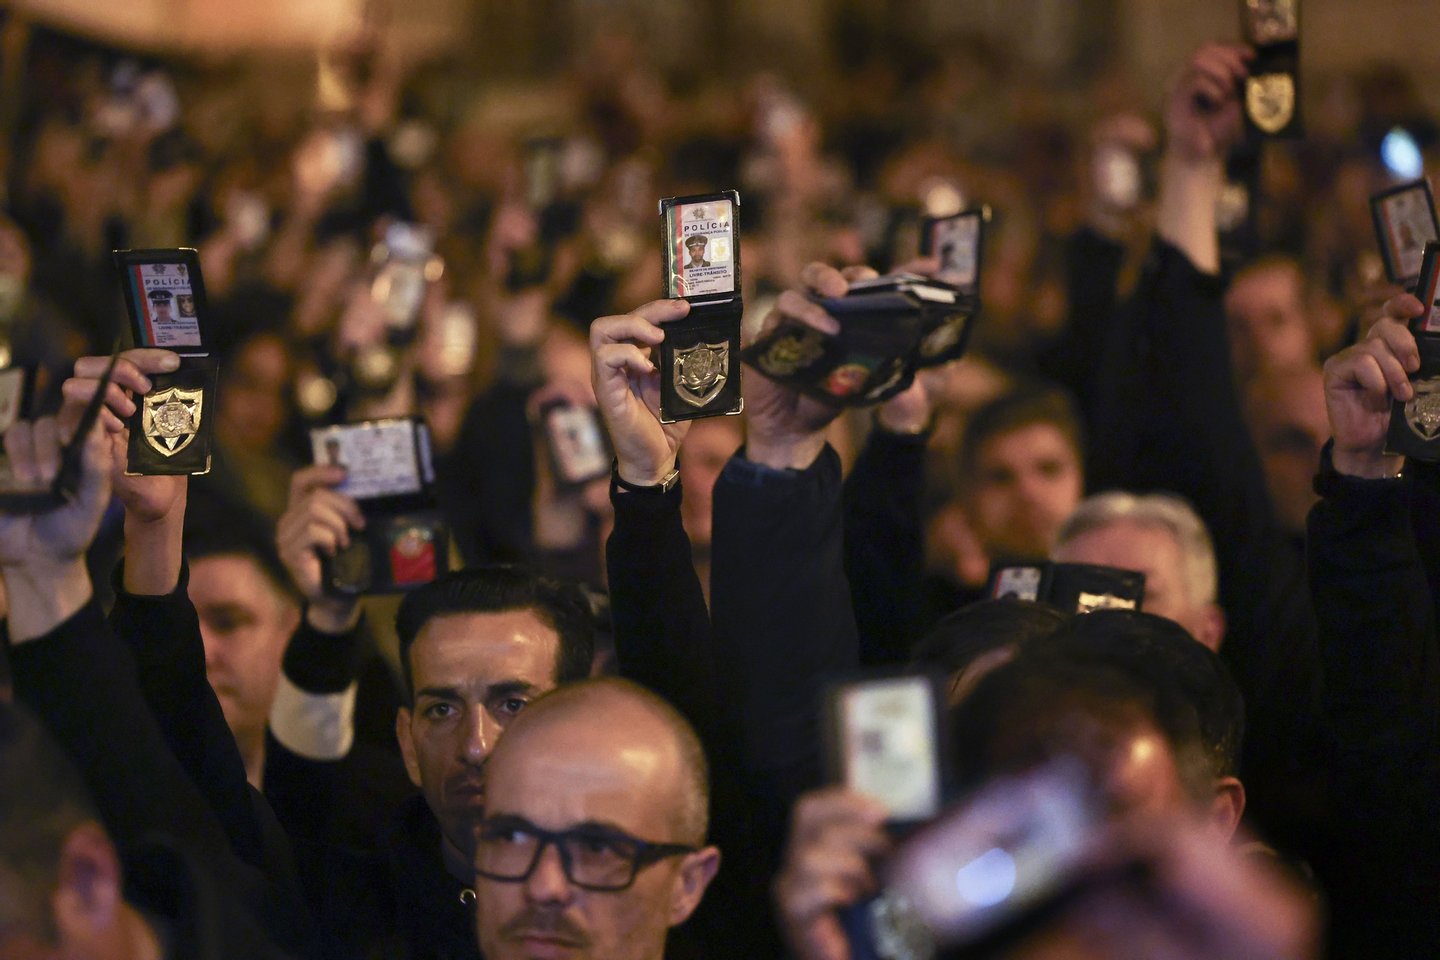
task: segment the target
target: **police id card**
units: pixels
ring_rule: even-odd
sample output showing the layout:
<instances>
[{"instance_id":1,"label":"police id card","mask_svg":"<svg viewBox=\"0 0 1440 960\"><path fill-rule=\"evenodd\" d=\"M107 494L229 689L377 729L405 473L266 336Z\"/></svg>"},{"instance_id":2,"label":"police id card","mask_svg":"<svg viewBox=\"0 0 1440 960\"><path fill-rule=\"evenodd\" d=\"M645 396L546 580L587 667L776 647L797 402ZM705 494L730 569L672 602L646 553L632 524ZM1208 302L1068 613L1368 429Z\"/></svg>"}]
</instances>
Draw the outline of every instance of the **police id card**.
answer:
<instances>
[{"instance_id":1,"label":"police id card","mask_svg":"<svg viewBox=\"0 0 1440 960\"><path fill-rule=\"evenodd\" d=\"M678 298L707 297L729 298L738 295L739 267L736 222L738 201L733 192L690 201L684 198L662 202L667 240L666 261L667 295Z\"/></svg>"},{"instance_id":2,"label":"police id card","mask_svg":"<svg viewBox=\"0 0 1440 960\"><path fill-rule=\"evenodd\" d=\"M659 347L660 389L660 420L667 422L740 413L743 408L740 379L740 332L742 312L739 233L737 219L741 199L734 190L661 200L663 292L666 297L686 299L691 311L684 319L665 325L665 340Z\"/></svg>"},{"instance_id":3,"label":"police id card","mask_svg":"<svg viewBox=\"0 0 1440 960\"><path fill-rule=\"evenodd\" d=\"M137 346L169 349L182 353L204 352L205 342L201 327L200 312L203 301L203 285L199 279L198 259L192 250L154 251L167 259L144 260L134 257L123 264L125 296L135 321L134 328Z\"/></svg>"},{"instance_id":4,"label":"police id card","mask_svg":"<svg viewBox=\"0 0 1440 960\"><path fill-rule=\"evenodd\" d=\"M202 475L210 470L213 416L218 368L212 355L213 337L209 323L204 285L196 250L187 248L141 250L118 250L113 252L130 321L131 337L136 347L167 349L178 354L181 362L175 372L151 374L152 390L136 402L137 409L131 418L126 475Z\"/></svg>"}]
</instances>

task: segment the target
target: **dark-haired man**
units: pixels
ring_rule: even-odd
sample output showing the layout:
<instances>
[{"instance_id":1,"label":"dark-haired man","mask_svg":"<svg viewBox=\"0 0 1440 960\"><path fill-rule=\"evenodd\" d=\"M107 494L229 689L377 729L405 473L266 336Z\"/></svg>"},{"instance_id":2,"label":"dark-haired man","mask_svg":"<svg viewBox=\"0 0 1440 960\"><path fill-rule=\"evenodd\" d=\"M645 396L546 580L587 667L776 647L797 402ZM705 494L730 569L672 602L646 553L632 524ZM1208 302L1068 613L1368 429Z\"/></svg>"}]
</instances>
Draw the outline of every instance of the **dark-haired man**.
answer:
<instances>
[{"instance_id":1,"label":"dark-haired man","mask_svg":"<svg viewBox=\"0 0 1440 960\"><path fill-rule=\"evenodd\" d=\"M292 482L290 504L278 527L280 554L306 601L305 615L286 652L271 728L274 740L266 768L266 791L300 849L302 873L320 918L327 956L348 957L380 950L419 959L479 957L474 934L473 831L484 810L484 770L492 748L511 720L541 693L589 674L593 644L589 607L579 589L508 566L457 571L407 594L396 617L405 704L396 715L395 730L406 772L420 792L378 818L375 810L355 810L339 779L351 752L357 665L366 646L358 602L326 595L321 584L321 557L345 546L364 520L354 500L334 489L344 477L343 467L320 465L299 471ZM374 836L377 819L384 824L381 839Z\"/></svg>"},{"instance_id":2,"label":"dark-haired man","mask_svg":"<svg viewBox=\"0 0 1440 960\"><path fill-rule=\"evenodd\" d=\"M297 627L300 614L298 599L272 544L245 522L247 518L226 520L213 516L187 530L184 549L189 562L188 594L196 609L205 650L207 676L243 757L249 783L261 789L267 724L280 674L280 663L287 641Z\"/></svg>"}]
</instances>

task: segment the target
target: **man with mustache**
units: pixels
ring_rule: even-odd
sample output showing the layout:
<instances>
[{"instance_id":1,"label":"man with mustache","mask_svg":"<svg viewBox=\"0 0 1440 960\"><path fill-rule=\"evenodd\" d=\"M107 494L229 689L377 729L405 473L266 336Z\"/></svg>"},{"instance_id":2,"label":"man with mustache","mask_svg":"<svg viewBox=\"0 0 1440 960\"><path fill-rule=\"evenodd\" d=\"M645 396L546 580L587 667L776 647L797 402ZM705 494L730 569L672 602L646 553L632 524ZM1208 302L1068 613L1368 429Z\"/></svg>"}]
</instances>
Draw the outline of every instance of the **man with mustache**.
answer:
<instances>
[{"instance_id":1,"label":"man with mustache","mask_svg":"<svg viewBox=\"0 0 1440 960\"><path fill-rule=\"evenodd\" d=\"M479 946L487 960L517 960L543 957L583 960L660 960L669 929L691 916L719 866L720 851L704 844L708 819L708 778L704 753L695 733L677 711L655 695L628 681L606 678L571 684L543 697L516 720L491 758L487 811L474 842Z\"/></svg>"},{"instance_id":2,"label":"man with mustache","mask_svg":"<svg viewBox=\"0 0 1440 960\"><path fill-rule=\"evenodd\" d=\"M577 588L509 566L476 567L448 574L407 594L396 617L404 703L395 717L395 731L406 774L419 791L382 816L372 799L355 793L356 785L372 788L362 767L391 760L352 753L358 665L368 644L357 601L327 596L321 585L320 556L343 548L364 520L353 500L336 490L345 468L323 465L298 472L278 535L281 556L307 603L306 613L285 654L266 759L265 790L296 846L302 878L319 919L325 957L372 955L459 960L479 957L474 936L473 833L486 805L482 777L490 752L513 718L543 692L589 675L594 632L588 602Z\"/></svg>"}]
</instances>

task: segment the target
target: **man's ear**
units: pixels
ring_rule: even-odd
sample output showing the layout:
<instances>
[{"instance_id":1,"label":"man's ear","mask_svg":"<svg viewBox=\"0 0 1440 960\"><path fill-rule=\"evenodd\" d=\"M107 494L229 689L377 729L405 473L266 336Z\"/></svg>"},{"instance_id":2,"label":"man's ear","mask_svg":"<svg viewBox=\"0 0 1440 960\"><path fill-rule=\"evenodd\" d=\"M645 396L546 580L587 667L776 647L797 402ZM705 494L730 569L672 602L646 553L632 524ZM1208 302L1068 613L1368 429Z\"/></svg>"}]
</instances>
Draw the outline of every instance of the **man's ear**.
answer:
<instances>
[{"instance_id":1,"label":"man's ear","mask_svg":"<svg viewBox=\"0 0 1440 960\"><path fill-rule=\"evenodd\" d=\"M1238 778L1232 776L1217 779L1209 808L1207 819L1211 828L1222 841L1228 842L1237 830L1242 820L1246 804L1246 795L1244 786Z\"/></svg>"},{"instance_id":2,"label":"man's ear","mask_svg":"<svg viewBox=\"0 0 1440 960\"><path fill-rule=\"evenodd\" d=\"M124 906L122 870L114 846L100 824L90 819L76 826L66 838L60 852L57 887L52 897L52 907L56 925L62 943L82 944L96 942L119 923Z\"/></svg>"},{"instance_id":3,"label":"man's ear","mask_svg":"<svg viewBox=\"0 0 1440 960\"><path fill-rule=\"evenodd\" d=\"M421 786L420 769L414 746L410 728L412 717L410 709L402 706L397 710L396 725L396 734L398 743L407 772L413 784L417 788Z\"/></svg>"},{"instance_id":4,"label":"man's ear","mask_svg":"<svg viewBox=\"0 0 1440 960\"><path fill-rule=\"evenodd\" d=\"M669 923L672 927L684 922L698 906L706 890L718 871L720 865L721 855L718 848L711 846L685 856L671 897Z\"/></svg>"}]
</instances>

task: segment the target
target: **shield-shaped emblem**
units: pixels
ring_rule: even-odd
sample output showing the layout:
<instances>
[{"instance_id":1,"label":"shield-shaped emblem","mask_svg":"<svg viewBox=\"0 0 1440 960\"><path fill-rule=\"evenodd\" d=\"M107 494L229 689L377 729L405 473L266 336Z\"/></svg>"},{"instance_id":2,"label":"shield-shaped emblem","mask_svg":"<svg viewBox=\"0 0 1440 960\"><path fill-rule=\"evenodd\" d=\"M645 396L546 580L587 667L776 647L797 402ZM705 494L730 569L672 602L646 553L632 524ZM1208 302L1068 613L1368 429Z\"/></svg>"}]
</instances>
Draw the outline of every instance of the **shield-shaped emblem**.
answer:
<instances>
[{"instance_id":1,"label":"shield-shaped emblem","mask_svg":"<svg viewBox=\"0 0 1440 960\"><path fill-rule=\"evenodd\" d=\"M676 351L673 369L673 381L677 394L692 406L703 407L716 397L724 387L728 378L729 342L711 343L702 343Z\"/></svg>"},{"instance_id":2,"label":"shield-shaped emblem","mask_svg":"<svg viewBox=\"0 0 1440 960\"><path fill-rule=\"evenodd\" d=\"M1296 97L1294 78L1288 73L1271 73L1247 78L1246 91L1246 105L1249 115L1256 126L1265 132L1273 134L1283 129L1290 123L1295 111Z\"/></svg>"},{"instance_id":3,"label":"shield-shaped emblem","mask_svg":"<svg viewBox=\"0 0 1440 960\"><path fill-rule=\"evenodd\" d=\"M173 456L188 447L198 433L203 415L203 390L172 387L147 396L144 400L142 427L146 440L152 448L165 457Z\"/></svg>"},{"instance_id":4,"label":"shield-shaped emblem","mask_svg":"<svg viewBox=\"0 0 1440 960\"><path fill-rule=\"evenodd\" d=\"M1431 378L1414 382L1415 396L1403 405L1406 421L1412 431L1423 440L1430 441L1440 435L1440 378Z\"/></svg>"}]
</instances>

